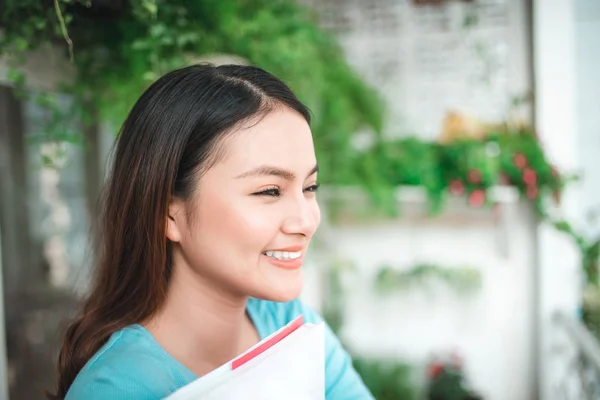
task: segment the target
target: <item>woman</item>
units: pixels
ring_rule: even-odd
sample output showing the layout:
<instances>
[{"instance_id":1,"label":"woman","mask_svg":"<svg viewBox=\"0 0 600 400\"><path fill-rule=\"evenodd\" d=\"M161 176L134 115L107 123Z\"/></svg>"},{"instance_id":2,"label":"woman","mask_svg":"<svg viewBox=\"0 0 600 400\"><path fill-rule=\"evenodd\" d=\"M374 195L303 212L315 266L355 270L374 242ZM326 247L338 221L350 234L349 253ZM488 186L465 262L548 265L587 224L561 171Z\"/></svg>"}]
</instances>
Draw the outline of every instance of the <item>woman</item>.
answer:
<instances>
[{"instance_id":1,"label":"woman","mask_svg":"<svg viewBox=\"0 0 600 400\"><path fill-rule=\"evenodd\" d=\"M284 83L259 68L244 66L221 66L199 65L176 70L162 77L141 96L124 123L117 144L112 173L105 192L100 228L99 260L93 286L80 315L68 329L59 358L57 392L53 399L160 399L234 358L303 313L307 322L322 321L317 314L297 300L302 288L302 262L321 217L315 196L318 171L309 124L309 112ZM373 399L351 365L351 359L330 330L326 335L326 398L330 400Z\"/></svg>"}]
</instances>

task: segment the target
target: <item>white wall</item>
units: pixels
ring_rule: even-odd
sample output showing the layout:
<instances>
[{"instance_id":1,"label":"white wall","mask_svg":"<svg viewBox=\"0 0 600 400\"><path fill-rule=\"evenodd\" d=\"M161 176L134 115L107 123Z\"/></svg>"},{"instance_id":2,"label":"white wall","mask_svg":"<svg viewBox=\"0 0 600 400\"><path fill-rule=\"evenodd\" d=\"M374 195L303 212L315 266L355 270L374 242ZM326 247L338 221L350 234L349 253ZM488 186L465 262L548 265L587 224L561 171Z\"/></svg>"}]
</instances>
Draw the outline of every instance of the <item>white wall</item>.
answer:
<instances>
[{"instance_id":1,"label":"white wall","mask_svg":"<svg viewBox=\"0 0 600 400\"><path fill-rule=\"evenodd\" d=\"M577 103L581 95L590 88L586 87L590 82L578 85L577 77L578 61L576 48L577 38L576 15L575 10L578 2L570 0L536 0L534 4L534 51L536 83L536 122L539 133L548 153L561 169L567 171L580 171L582 166L581 146L588 146L582 141L580 126L581 105ZM568 360L563 350L565 338L553 323L552 316L559 311L576 318L578 314L582 281L577 251L569 240L548 226L541 226L539 230L539 301L540 305L539 322L540 330L539 351L540 399L553 399L564 372L564 365ZM582 220L582 198L581 185L572 185L564 197L561 212L565 217L580 224Z\"/></svg>"},{"instance_id":2,"label":"white wall","mask_svg":"<svg viewBox=\"0 0 600 400\"><path fill-rule=\"evenodd\" d=\"M594 0L576 0L575 5L575 60L576 100L577 106L576 113L578 136L578 150L584 178L581 189L581 208L583 212L594 209L600 211L600 70L600 1ZM600 234L600 219L590 227L589 233Z\"/></svg>"}]
</instances>

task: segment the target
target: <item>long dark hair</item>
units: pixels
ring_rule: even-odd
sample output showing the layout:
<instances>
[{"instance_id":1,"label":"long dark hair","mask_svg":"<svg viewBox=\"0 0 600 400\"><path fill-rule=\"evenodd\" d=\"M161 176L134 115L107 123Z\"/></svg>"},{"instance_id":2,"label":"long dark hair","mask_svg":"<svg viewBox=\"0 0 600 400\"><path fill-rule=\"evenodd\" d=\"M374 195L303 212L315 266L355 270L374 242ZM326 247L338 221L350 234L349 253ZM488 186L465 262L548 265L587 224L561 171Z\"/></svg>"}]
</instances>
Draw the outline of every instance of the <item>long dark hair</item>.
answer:
<instances>
[{"instance_id":1,"label":"long dark hair","mask_svg":"<svg viewBox=\"0 0 600 400\"><path fill-rule=\"evenodd\" d=\"M166 237L166 224L169 203L173 197L187 199L192 193L199 174L218 160L220 140L240 123L262 115L277 107L287 107L299 113L310 123L309 111L282 81L257 67L231 65L215 66L206 64L186 67L169 73L159 79L144 92L132 109L121 129L113 159L112 172L103 192L96 239L97 263L90 293L83 303L81 312L67 329L58 360L58 376L55 394L47 394L49 399L63 399L78 373L90 358L105 344L112 333L129 325L146 320L154 315L164 303L171 273L170 244Z\"/></svg>"}]
</instances>

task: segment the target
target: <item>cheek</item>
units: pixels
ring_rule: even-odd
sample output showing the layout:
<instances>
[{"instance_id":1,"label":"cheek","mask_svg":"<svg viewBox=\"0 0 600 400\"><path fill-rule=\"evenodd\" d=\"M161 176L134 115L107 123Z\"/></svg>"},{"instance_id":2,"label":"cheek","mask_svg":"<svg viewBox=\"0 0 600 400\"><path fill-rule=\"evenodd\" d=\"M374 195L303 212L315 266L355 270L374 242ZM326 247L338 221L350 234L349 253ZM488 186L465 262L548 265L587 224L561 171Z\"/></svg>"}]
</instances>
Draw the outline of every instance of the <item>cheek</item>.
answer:
<instances>
[{"instance_id":1,"label":"cheek","mask_svg":"<svg viewBox=\"0 0 600 400\"><path fill-rule=\"evenodd\" d=\"M263 251L262 247L266 246L276 234L279 228L278 221L273 215L265 210L244 208L246 209L235 210L232 220L240 240L237 244L243 247L261 247L257 250Z\"/></svg>"},{"instance_id":2,"label":"cheek","mask_svg":"<svg viewBox=\"0 0 600 400\"><path fill-rule=\"evenodd\" d=\"M262 251L262 247L267 245L278 230L276 219L265 210L249 206L243 202L221 201L216 202L210 207L205 207L199 216L198 225L198 235L202 235L204 243L210 242L211 246L235 253L239 251Z\"/></svg>"}]
</instances>

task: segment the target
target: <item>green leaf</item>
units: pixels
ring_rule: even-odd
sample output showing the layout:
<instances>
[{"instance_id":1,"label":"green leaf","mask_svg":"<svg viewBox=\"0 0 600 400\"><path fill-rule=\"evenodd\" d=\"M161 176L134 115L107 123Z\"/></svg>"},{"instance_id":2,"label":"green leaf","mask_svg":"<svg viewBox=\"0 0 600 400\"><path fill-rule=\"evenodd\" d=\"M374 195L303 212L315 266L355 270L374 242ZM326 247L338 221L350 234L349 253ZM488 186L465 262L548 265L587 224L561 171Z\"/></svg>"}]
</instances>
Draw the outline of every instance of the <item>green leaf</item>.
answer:
<instances>
[{"instance_id":1,"label":"green leaf","mask_svg":"<svg viewBox=\"0 0 600 400\"><path fill-rule=\"evenodd\" d=\"M17 52L23 52L28 50L30 46L28 41L26 38L22 37L18 37L14 39L13 44L14 47Z\"/></svg>"},{"instance_id":2,"label":"green leaf","mask_svg":"<svg viewBox=\"0 0 600 400\"><path fill-rule=\"evenodd\" d=\"M7 72L7 79L12 82L16 85L18 86L20 85L24 85L26 80L26 76L24 72L22 70L15 68L10 68Z\"/></svg>"},{"instance_id":3,"label":"green leaf","mask_svg":"<svg viewBox=\"0 0 600 400\"><path fill-rule=\"evenodd\" d=\"M158 8L156 1L157 0L141 0L142 7L145 9L152 18L156 18L157 14Z\"/></svg>"}]
</instances>

